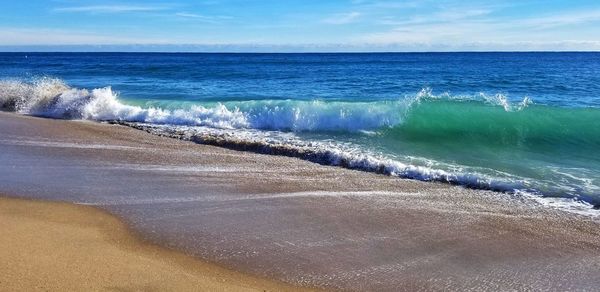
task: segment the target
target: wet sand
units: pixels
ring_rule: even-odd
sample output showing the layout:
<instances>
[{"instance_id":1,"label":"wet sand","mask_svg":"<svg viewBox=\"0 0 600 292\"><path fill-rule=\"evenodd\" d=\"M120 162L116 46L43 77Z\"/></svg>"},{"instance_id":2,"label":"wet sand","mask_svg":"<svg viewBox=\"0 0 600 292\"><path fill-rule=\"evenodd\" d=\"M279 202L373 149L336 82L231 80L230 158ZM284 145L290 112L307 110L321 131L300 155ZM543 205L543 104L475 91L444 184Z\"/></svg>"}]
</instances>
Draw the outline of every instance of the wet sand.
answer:
<instances>
[{"instance_id":1,"label":"wet sand","mask_svg":"<svg viewBox=\"0 0 600 292\"><path fill-rule=\"evenodd\" d=\"M473 190L437 183L427 183L319 165L293 158L272 156L230 150L157 136L122 126L76 121L51 120L0 113L0 192L32 198L60 200L101 207L121 218L145 239L248 274L280 280L300 286L361 291L430 290L594 290L600 285L600 222L596 219L557 211L512 195Z\"/></svg>"},{"instance_id":2,"label":"wet sand","mask_svg":"<svg viewBox=\"0 0 600 292\"><path fill-rule=\"evenodd\" d=\"M295 291L300 289L234 272L214 265L202 262L178 252L167 250L142 241L131 235L127 227L112 215L91 207L62 203L44 202L19 199L0 198L0 291L3 291L198 291Z\"/></svg>"}]
</instances>

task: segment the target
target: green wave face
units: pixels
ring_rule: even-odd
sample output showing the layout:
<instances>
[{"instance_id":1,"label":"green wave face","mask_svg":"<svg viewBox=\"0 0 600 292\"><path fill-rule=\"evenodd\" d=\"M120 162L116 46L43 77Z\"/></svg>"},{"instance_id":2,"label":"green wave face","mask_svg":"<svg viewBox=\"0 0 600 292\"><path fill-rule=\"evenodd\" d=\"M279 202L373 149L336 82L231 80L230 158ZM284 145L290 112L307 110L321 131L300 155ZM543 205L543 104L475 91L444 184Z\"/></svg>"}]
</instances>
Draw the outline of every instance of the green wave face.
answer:
<instances>
[{"instance_id":1,"label":"green wave face","mask_svg":"<svg viewBox=\"0 0 600 292\"><path fill-rule=\"evenodd\" d=\"M541 189L535 185L542 184L541 190L547 192L597 196L600 192L600 108L565 108L540 105L531 105L519 110L505 110L502 106L494 105L479 101L425 100L412 105L402 123L394 127L382 130L380 135L372 145L379 144L386 152L407 157L424 157L437 162L443 162L454 165L460 165L467 171L475 173L485 173L496 176L508 175L520 177L530 181L532 188Z\"/></svg>"},{"instance_id":2,"label":"green wave face","mask_svg":"<svg viewBox=\"0 0 600 292\"><path fill-rule=\"evenodd\" d=\"M386 135L402 139L414 141L424 141L431 143L473 145L477 146L518 149L538 153L561 153L567 155L579 155L586 151L597 149L600 145L600 109L594 108L562 108L538 105L533 105L521 110L507 111L501 107L473 101L441 101L428 101L415 105L409 112L402 124L387 131Z\"/></svg>"}]
</instances>

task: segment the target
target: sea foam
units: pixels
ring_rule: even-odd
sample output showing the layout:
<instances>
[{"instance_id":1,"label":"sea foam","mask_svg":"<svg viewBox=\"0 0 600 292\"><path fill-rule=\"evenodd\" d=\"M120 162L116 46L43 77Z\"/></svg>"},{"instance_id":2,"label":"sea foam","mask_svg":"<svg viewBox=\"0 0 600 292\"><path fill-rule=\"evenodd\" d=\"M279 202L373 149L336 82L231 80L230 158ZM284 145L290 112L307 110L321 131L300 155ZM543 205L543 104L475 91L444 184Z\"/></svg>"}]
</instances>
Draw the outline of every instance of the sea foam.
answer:
<instances>
[{"instance_id":1,"label":"sea foam","mask_svg":"<svg viewBox=\"0 0 600 292\"><path fill-rule=\"evenodd\" d=\"M218 103L211 106L195 105L180 108L170 109L150 106L146 107L125 104L119 99L118 94L109 87L99 88L91 90L72 88L59 79L47 78L40 78L32 82L13 80L0 81L0 107L21 113L55 118L134 122L177 125L204 126L225 129L236 129L250 128L268 130L299 131L347 131L352 132L371 131L395 126L402 123L411 107L425 100L444 99L445 95L435 96L430 89L424 89L414 96L390 100L366 102L325 101L317 100L275 100L241 101L233 103ZM507 110L515 109L502 95L488 96L480 93L480 99L500 105ZM452 96L466 101L474 97ZM524 101L517 109L518 111L527 105L528 101Z\"/></svg>"},{"instance_id":2,"label":"sea foam","mask_svg":"<svg viewBox=\"0 0 600 292\"><path fill-rule=\"evenodd\" d=\"M91 90L71 88L59 79L43 78L30 83L19 81L0 81L0 107L21 113L57 118L76 119L85 119L101 121L120 121L180 125L203 126L226 129L247 128L302 131L307 130L340 130L357 131L395 125L401 121L401 112L408 106L403 102L384 102L376 104L342 102L332 103L317 101L279 101L243 102L231 107L219 103L211 107L196 105L190 107L170 110L153 107L146 108L122 103L111 87L100 88Z\"/></svg>"},{"instance_id":3,"label":"sea foam","mask_svg":"<svg viewBox=\"0 0 600 292\"><path fill-rule=\"evenodd\" d=\"M0 81L0 107L21 113L57 118L76 119L84 119L102 121L122 121L164 124L208 126L222 128L242 128L248 126L247 120L239 110L230 110L222 105L211 108L207 108L200 106L195 106L185 110L165 110L153 107L147 108L124 104L118 100L118 95L109 87L90 90L73 88L68 87L62 80L43 78L31 83L19 81Z\"/></svg>"}]
</instances>

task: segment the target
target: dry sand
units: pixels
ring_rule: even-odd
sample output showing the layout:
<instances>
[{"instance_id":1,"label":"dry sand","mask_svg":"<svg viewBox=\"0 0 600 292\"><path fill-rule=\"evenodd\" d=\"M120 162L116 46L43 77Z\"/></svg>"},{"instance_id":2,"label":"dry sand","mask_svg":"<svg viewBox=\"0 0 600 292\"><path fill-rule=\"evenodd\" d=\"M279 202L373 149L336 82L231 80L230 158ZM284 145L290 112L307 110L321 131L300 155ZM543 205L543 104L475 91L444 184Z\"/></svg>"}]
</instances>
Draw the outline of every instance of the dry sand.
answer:
<instances>
[{"instance_id":1,"label":"dry sand","mask_svg":"<svg viewBox=\"0 0 600 292\"><path fill-rule=\"evenodd\" d=\"M70 204L5 198L0 198L0 291L99 291L103 290L118 291L300 291L300 289L266 280L248 276L222 268L212 264L204 263L178 252L167 250L142 241L131 235L126 226L113 216L103 211L91 207Z\"/></svg>"}]
</instances>

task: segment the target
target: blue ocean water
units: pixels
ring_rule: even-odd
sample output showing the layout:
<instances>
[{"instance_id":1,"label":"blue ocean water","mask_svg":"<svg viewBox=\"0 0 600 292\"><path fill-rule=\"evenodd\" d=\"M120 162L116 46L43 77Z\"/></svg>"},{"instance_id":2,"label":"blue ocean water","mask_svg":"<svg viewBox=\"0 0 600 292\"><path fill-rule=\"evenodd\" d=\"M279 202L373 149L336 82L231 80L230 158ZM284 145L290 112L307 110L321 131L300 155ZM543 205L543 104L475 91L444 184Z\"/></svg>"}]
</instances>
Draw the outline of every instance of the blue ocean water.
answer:
<instances>
[{"instance_id":1,"label":"blue ocean water","mask_svg":"<svg viewBox=\"0 0 600 292\"><path fill-rule=\"evenodd\" d=\"M600 53L422 53L332 54L174 54L132 53L0 53L0 107L21 113L62 118L140 123L157 131L169 132L177 129L206 142L220 139L219 145L235 144L262 145L273 152L319 160L324 163L380 172L409 178L450 182L472 187L553 198L555 203L578 202L592 206L600 203Z\"/></svg>"}]
</instances>

